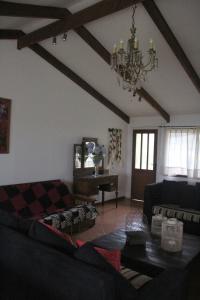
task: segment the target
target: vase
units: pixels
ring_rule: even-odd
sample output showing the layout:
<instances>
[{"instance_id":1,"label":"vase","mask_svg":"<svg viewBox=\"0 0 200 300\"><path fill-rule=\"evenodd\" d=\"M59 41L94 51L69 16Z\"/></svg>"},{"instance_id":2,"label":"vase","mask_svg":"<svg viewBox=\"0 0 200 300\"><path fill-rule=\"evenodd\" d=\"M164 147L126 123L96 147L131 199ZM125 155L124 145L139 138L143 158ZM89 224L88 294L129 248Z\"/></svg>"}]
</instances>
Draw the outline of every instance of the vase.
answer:
<instances>
[{"instance_id":1,"label":"vase","mask_svg":"<svg viewBox=\"0 0 200 300\"><path fill-rule=\"evenodd\" d=\"M178 252L182 250L183 236L183 222L180 221L174 218L171 218L164 221L163 221L162 225L161 244L161 248L169 252Z\"/></svg>"},{"instance_id":2,"label":"vase","mask_svg":"<svg viewBox=\"0 0 200 300\"><path fill-rule=\"evenodd\" d=\"M98 176L99 172L99 165L95 165L94 168L94 175L95 177Z\"/></svg>"}]
</instances>

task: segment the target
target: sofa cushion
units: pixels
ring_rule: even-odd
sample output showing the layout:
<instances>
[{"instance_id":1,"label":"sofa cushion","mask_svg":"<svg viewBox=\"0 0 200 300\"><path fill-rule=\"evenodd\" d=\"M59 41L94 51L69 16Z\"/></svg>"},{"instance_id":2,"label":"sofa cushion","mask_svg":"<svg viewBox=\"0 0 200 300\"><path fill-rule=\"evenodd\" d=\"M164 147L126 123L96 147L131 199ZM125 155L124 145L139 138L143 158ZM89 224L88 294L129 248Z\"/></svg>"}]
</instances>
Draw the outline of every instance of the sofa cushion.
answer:
<instances>
[{"instance_id":1,"label":"sofa cushion","mask_svg":"<svg viewBox=\"0 0 200 300\"><path fill-rule=\"evenodd\" d=\"M107 262L108 262L118 271L120 271L121 253L121 251L119 250L109 250L102 248L98 247L94 247L95 250L105 258ZM78 247L82 247L86 242L79 240L77 240L76 243Z\"/></svg>"},{"instance_id":2,"label":"sofa cushion","mask_svg":"<svg viewBox=\"0 0 200 300\"><path fill-rule=\"evenodd\" d=\"M33 221L32 220L24 219L20 217L19 217L7 212L8 211L2 211L4 210L0 209L0 224L4 226L8 227L23 233L27 234L31 225Z\"/></svg>"},{"instance_id":3,"label":"sofa cushion","mask_svg":"<svg viewBox=\"0 0 200 300\"><path fill-rule=\"evenodd\" d=\"M57 210L62 208L71 207L73 204L72 198L67 187L64 183L59 180L51 180L49 181L39 182L20 184L4 186L0 186L0 208L9 212L14 213L25 218L31 218L36 217L38 218L42 216L47 213L51 213Z\"/></svg>"},{"instance_id":4,"label":"sofa cushion","mask_svg":"<svg viewBox=\"0 0 200 300\"><path fill-rule=\"evenodd\" d=\"M200 211L200 182L195 184L197 185L195 187L197 188L195 189L196 195L196 201L197 209L199 209Z\"/></svg>"},{"instance_id":5,"label":"sofa cushion","mask_svg":"<svg viewBox=\"0 0 200 300\"><path fill-rule=\"evenodd\" d=\"M196 187L192 185L183 185L181 190L180 207L183 208L198 209L198 207L196 195Z\"/></svg>"},{"instance_id":6,"label":"sofa cushion","mask_svg":"<svg viewBox=\"0 0 200 300\"><path fill-rule=\"evenodd\" d=\"M173 181L163 180L162 192L162 196L161 203L164 204L168 203L173 204L180 204L181 195L181 191L184 185L187 185L187 182L185 181Z\"/></svg>"},{"instance_id":7,"label":"sofa cushion","mask_svg":"<svg viewBox=\"0 0 200 300\"><path fill-rule=\"evenodd\" d=\"M44 244L62 252L66 254L72 255L76 249L71 243L64 238L60 236L48 228L43 224L37 221L34 221L31 226L28 233L29 237Z\"/></svg>"},{"instance_id":8,"label":"sofa cushion","mask_svg":"<svg viewBox=\"0 0 200 300\"><path fill-rule=\"evenodd\" d=\"M159 205L153 206L152 211L154 215L162 214L164 216L171 218L176 218L181 221L185 221L195 223L200 224L200 211L198 210L181 208L180 206L170 204L166 205L162 204L164 205Z\"/></svg>"}]
</instances>

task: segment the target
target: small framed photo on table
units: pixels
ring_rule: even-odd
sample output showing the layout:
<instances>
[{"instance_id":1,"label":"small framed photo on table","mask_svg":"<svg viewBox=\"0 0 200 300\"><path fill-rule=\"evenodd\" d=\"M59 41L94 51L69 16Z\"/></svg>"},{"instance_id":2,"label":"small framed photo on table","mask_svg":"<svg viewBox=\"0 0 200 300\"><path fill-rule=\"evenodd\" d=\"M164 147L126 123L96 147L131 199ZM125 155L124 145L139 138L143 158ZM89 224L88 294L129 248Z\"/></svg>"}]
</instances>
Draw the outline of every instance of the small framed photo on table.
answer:
<instances>
[{"instance_id":1,"label":"small framed photo on table","mask_svg":"<svg viewBox=\"0 0 200 300\"><path fill-rule=\"evenodd\" d=\"M10 131L10 123L11 105L11 100L2 98L0 98L0 154L4 154L9 153L9 149Z\"/></svg>"}]
</instances>

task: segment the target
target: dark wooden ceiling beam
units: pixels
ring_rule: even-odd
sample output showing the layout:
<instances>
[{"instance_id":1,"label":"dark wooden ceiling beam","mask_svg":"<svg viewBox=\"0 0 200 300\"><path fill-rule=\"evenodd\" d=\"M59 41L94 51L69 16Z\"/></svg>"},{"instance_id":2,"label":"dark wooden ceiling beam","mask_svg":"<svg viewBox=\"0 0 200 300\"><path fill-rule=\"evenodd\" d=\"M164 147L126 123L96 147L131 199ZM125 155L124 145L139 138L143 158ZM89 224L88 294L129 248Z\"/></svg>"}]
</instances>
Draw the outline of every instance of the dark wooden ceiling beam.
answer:
<instances>
[{"instance_id":1,"label":"dark wooden ceiling beam","mask_svg":"<svg viewBox=\"0 0 200 300\"><path fill-rule=\"evenodd\" d=\"M22 17L40 18L55 19L60 19L66 17L66 10L63 8L56 7L44 6L28 4L14 3L15 2L0 1L0 16Z\"/></svg>"},{"instance_id":2,"label":"dark wooden ceiling beam","mask_svg":"<svg viewBox=\"0 0 200 300\"><path fill-rule=\"evenodd\" d=\"M15 40L22 36L23 34L20 30L16 30L4 29L0 29L0 40L5 40L5 39L9 40L12 39L10 40L14 39Z\"/></svg>"},{"instance_id":3,"label":"dark wooden ceiling beam","mask_svg":"<svg viewBox=\"0 0 200 300\"><path fill-rule=\"evenodd\" d=\"M136 3L143 1L141 0L103 0L72 15L68 17L68 16L61 20L52 23L26 35L18 40L18 48L20 49L42 41L46 39L63 33L71 29L75 29L87 23L98 19L126 8Z\"/></svg>"},{"instance_id":4,"label":"dark wooden ceiling beam","mask_svg":"<svg viewBox=\"0 0 200 300\"><path fill-rule=\"evenodd\" d=\"M191 63L175 36L159 9L153 0L144 0L143 5L160 31L170 47L177 58L193 83L197 90L200 92L200 79L197 73L193 67Z\"/></svg>"},{"instance_id":5,"label":"dark wooden ceiling beam","mask_svg":"<svg viewBox=\"0 0 200 300\"><path fill-rule=\"evenodd\" d=\"M124 121L128 124L130 122L130 118L116 106L105 97L96 90L83 79L73 71L61 62L44 48L38 44L36 44L29 46L29 48L36 53L55 68L75 83L89 94L114 113Z\"/></svg>"},{"instance_id":6,"label":"dark wooden ceiling beam","mask_svg":"<svg viewBox=\"0 0 200 300\"><path fill-rule=\"evenodd\" d=\"M143 88L139 88L141 89L137 89L137 94L141 97L145 99L153 108L157 110L162 117L169 123L170 121L170 116L161 106L147 91Z\"/></svg>"},{"instance_id":7,"label":"dark wooden ceiling beam","mask_svg":"<svg viewBox=\"0 0 200 300\"><path fill-rule=\"evenodd\" d=\"M81 26L79 27L74 29L75 32L91 47L95 52L99 54L101 58L107 62L109 65L110 63L110 54L104 46L83 26ZM72 16L72 14L67 8L66 11L66 16Z\"/></svg>"}]
</instances>

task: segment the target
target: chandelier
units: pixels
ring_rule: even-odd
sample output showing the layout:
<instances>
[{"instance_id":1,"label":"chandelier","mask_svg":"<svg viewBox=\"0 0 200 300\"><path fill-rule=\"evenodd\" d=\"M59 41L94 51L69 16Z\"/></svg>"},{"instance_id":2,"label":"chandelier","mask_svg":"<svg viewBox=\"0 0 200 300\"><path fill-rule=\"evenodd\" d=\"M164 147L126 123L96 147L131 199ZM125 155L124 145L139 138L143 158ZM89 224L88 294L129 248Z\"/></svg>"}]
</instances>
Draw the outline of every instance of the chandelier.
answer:
<instances>
[{"instance_id":1,"label":"chandelier","mask_svg":"<svg viewBox=\"0 0 200 300\"><path fill-rule=\"evenodd\" d=\"M137 5L133 5L132 23L131 32L131 37L128 41L126 51L124 48L124 42L121 40L118 48L116 43L113 48L113 52L111 56L111 68L118 74L117 78L120 86L121 84L124 89L130 91L128 92L133 92L133 96L135 96L138 88L140 88L141 82L146 80L147 73L155 69L158 65L158 59L156 53L155 45L152 39L150 39L149 44L149 48L147 52L148 54L148 59L146 63L143 62L143 55L139 47L139 42L136 36L136 31L135 22L134 18Z\"/></svg>"}]
</instances>

